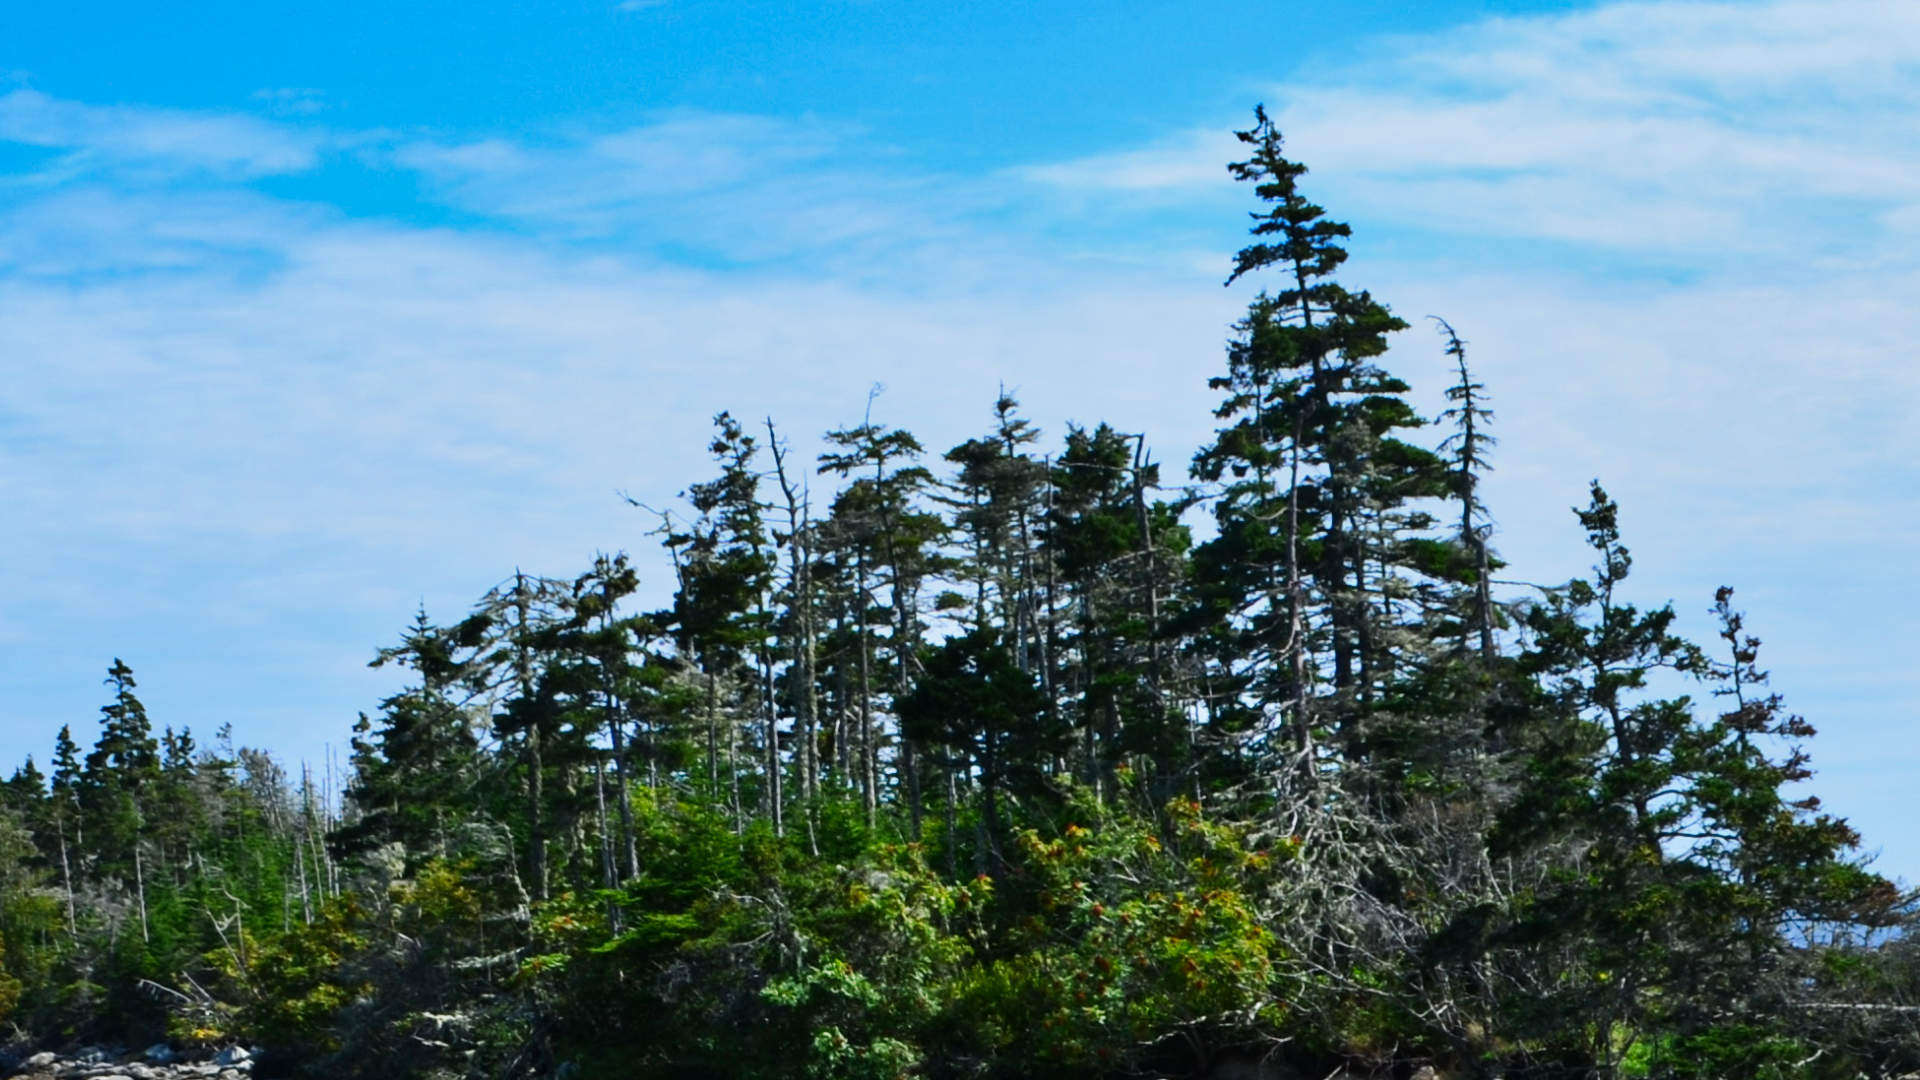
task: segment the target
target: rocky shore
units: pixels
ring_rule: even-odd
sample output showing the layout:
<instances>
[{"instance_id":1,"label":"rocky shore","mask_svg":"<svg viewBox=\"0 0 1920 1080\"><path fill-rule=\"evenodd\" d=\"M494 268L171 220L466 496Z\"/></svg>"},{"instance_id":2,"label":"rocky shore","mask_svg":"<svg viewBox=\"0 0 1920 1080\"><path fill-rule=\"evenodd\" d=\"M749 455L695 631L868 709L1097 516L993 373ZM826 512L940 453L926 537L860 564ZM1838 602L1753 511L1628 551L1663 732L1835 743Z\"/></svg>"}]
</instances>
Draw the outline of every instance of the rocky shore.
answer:
<instances>
[{"instance_id":1,"label":"rocky shore","mask_svg":"<svg viewBox=\"0 0 1920 1080\"><path fill-rule=\"evenodd\" d=\"M242 1047L228 1047L200 1060L181 1055L162 1043L131 1057L96 1048L81 1050L65 1055L49 1052L41 1052L14 1061L0 1060L0 1075L23 1080L251 1080L252 1055Z\"/></svg>"}]
</instances>

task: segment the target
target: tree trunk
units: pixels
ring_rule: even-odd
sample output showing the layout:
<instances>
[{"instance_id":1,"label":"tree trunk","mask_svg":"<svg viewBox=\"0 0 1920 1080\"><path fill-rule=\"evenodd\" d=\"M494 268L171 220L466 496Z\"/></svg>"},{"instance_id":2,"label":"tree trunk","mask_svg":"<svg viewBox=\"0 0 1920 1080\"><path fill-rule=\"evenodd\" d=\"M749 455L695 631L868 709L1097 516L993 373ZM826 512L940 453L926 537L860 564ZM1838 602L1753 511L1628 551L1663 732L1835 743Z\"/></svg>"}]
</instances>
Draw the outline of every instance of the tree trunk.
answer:
<instances>
[{"instance_id":1,"label":"tree trunk","mask_svg":"<svg viewBox=\"0 0 1920 1080\"><path fill-rule=\"evenodd\" d=\"M714 676L709 672L704 673L706 684L707 771L711 797L717 801L721 793L719 770L719 735Z\"/></svg>"},{"instance_id":2,"label":"tree trunk","mask_svg":"<svg viewBox=\"0 0 1920 1080\"><path fill-rule=\"evenodd\" d=\"M136 835L134 846L134 857L139 914L140 914L143 943L150 943L150 932L148 912L144 884L144 868L140 838Z\"/></svg>"},{"instance_id":3,"label":"tree trunk","mask_svg":"<svg viewBox=\"0 0 1920 1080\"><path fill-rule=\"evenodd\" d=\"M73 885L67 846L64 835L64 823L56 818L56 834L58 838L65 900L65 909L70 937L77 946L77 923Z\"/></svg>"},{"instance_id":4,"label":"tree trunk","mask_svg":"<svg viewBox=\"0 0 1920 1080\"><path fill-rule=\"evenodd\" d=\"M778 722L772 656L764 647L760 656L763 707L765 719L765 762L768 810L776 838L784 835L783 806L783 775L778 748ZM761 614L766 614L763 603Z\"/></svg>"},{"instance_id":5,"label":"tree trunk","mask_svg":"<svg viewBox=\"0 0 1920 1080\"><path fill-rule=\"evenodd\" d=\"M540 722L531 709L524 747L523 765L527 774L525 783L528 820L528 876L532 879L537 896L543 901L548 899L548 878L546 861L544 824L542 818L543 800L543 769ZM517 618L515 649L515 673L521 700L531 704L533 696L531 661L526 640L529 612L524 575L516 569L514 606Z\"/></svg>"}]
</instances>

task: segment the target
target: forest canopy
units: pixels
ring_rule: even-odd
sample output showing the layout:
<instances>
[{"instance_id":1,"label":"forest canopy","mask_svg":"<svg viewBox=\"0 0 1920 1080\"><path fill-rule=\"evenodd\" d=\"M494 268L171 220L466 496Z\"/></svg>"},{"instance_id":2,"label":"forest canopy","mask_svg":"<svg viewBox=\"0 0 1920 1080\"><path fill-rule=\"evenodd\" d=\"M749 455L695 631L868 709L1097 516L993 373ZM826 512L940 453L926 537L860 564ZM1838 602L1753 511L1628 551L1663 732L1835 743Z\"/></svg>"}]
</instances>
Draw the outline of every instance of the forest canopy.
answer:
<instances>
[{"instance_id":1,"label":"forest canopy","mask_svg":"<svg viewBox=\"0 0 1920 1080\"><path fill-rule=\"evenodd\" d=\"M1913 897L1868 867L1856 833L1811 796L1810 725L1768 682L1757 636L1726 586L1683 601L1714 614L1715 640L1684 640L1672 605L1636 595L1618 506L1598 480L1571 519L1593 551L1587 576L1536 586L1500 558L1481 485L1498 460L1493 394L1473 375L1467 339L1441 318L1416 326L1341 277L1350 230L1314 202L1264 110L1229 167L1256 207L1226 283L1255 291L1210 374L1217 431L1178 478L1165 475L1146 435L1095 423L1046 438L1002 392L975 438L932 450L873 410L802 461L774 422L715 417L709 469L672 508L645 512L671 571L671 605L643 611L637 561L615 552L559 578L514 572L460 613L421 613L372 662L404 670L408 685L358 717L346 762L298 765L148 716L129 664L108 668L98 741L87 751L62 727L45 767L28 758L0 788L0 1016L23 1042L261 1046L263 1074L365 1077L1091 1077L1217 1075L1228 1061L1383 1076L1888 1077L1920 1068L1920 968ZM1426 417L1384 359L1391 339L1449 374L1445 411Z\"/></svg>"}]
</instances>

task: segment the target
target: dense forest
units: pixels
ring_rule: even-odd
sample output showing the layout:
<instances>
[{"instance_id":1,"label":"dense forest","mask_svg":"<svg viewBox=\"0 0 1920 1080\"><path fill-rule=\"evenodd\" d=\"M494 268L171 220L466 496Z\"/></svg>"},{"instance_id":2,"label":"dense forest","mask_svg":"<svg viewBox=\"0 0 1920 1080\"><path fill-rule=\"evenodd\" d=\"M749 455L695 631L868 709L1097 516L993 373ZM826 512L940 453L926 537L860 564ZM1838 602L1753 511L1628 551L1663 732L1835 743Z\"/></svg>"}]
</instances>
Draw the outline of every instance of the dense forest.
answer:
<instances>
[{"instance_id":1,"label":"dense forest","mask_svg":"<svg viewBox=\"0 0 1920 1080\"><path fill-rule=\"evenodd\" d=\"M259 1046L261 1073L339 1077L1108 1077L1349 1074L1540 1077L1887 1077L1920 1071L1920 963L1914 897L1865 866L1856 834L1809 795L1811 727L1774 692L1730 588L1685 600L1718 617L1715 641L1678 637L1674 609L1635 596L1617 506L1597 481L1571 521L1593 548L1590 576L1538 586L1499 559L1480 486L1497 459L1491 402L1452 326L1413 327L1368 293L1338 283L1349 230L1309 200L1269 118L1258 112L1232 171L1258 207L1228 282L1259 286L1215 370L1217 434L1179 478L1164 477L1145 435L1096 424L1049 444L1003 393L974 438L940 452L872 413L803 461L773 423L716 417L709 472L673 508L635 509L664 547L672 606L641 611L639 568L626 554L600 555L574 577L515 573L450 617L421 613L373 662L405 669L407 686L358 719L348 760L297 766L148 716L127 663L109 668L97 743L85 751L63 727L46 762L26 761L0 788L0 1015L21 1045ZM1444 413L1423 417L1382 359L1391 337L1451 380Z\"/></svg>"}]
</instances>

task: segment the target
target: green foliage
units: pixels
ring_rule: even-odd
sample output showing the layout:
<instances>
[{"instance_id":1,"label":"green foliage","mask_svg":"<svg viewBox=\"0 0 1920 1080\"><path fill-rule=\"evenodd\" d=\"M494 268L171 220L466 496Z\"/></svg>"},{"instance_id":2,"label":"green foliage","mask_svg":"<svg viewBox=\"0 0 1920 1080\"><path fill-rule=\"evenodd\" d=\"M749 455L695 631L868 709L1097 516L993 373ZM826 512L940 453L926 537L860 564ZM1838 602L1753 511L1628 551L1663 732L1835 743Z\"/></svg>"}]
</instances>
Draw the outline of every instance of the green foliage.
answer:
<instances>
[{"instance_id":1,"label":"green foliage","mask_svg":"<svg viewBox=\"0 0 1920 1080\"><path fill-rule=\"evenodd\" d=\"M7 955L4 938L0 938L0 1022L5 1022L13 1013L20 1000L23 988L21 982L9 973L6 966Z\"/></svg>"},{"instance_id":2,"label":"green foliage","mask_svg":"<svg viewBox=\"0 0 1920 1080\"><path fill-rule=\"evenodd\" d=\"M1285 844L1274 850L1251 849L1238 828L1206 820L1198 804L1180 800L1168 805L1163 823L1135 818L1081 799L1073 809L1092 825L1071 824L1050 839L1031 829L1021 831L1014 868L1020 896L1001 898L998 912L1006 928L982 936L982 962L961 976L955 1011L987 1051L1005 1062L1036 1061L1064 1071L1116 1067L1130 1051L1186 1028L1212 1023L1254 1025L1280 1019L1268 991L1284 952L1263 924L1252 899L1276 882L1291 853Z\"/></svg>"},{"instance_id":3,"label":"green foliage","mask_svg":"<svg viewBox=\"0 0 1920 1080\"><path fill-rule=\"evenodd\" d=\"M207 961L240 1000L233 1033L296 1053L317 1054L339 1048L339 1034L334 1025L341 1011L369 988L353 976L351 962L367 944L362 910L352 897L323 904L312 922L262 941L244 930L234 934L228 946L207 955Z\"/></svg>"}]
</instances>

